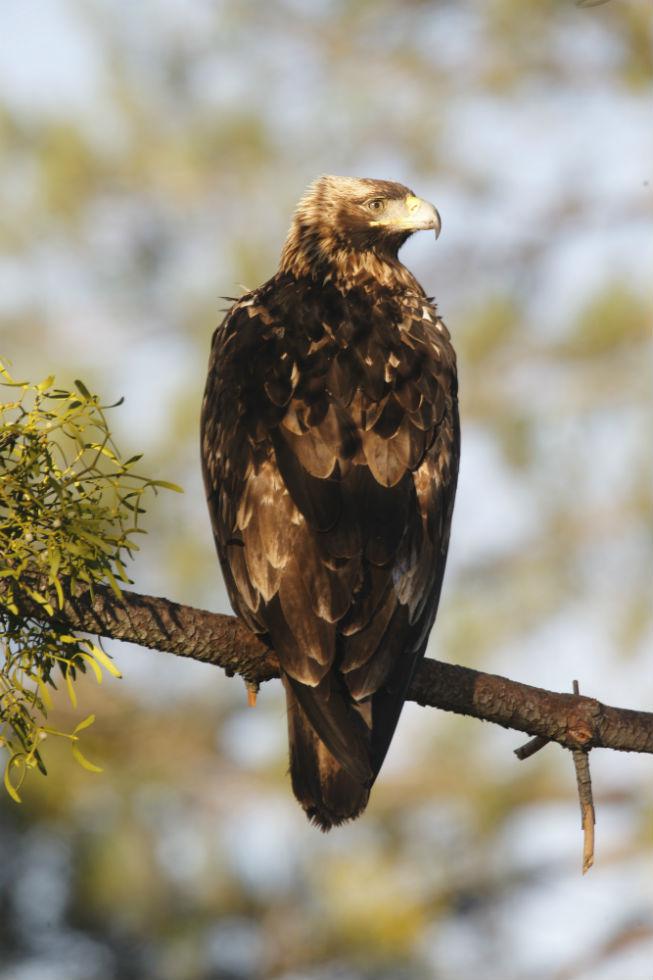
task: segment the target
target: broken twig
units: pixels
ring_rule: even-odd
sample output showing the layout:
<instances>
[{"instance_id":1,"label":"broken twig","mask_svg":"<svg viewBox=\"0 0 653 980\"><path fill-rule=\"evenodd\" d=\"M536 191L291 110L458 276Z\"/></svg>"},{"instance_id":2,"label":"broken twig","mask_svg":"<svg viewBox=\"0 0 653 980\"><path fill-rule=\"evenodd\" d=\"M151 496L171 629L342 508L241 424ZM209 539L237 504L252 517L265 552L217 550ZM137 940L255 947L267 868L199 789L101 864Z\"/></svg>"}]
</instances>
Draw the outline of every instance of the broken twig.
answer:
<instances>
[{"instance_id":1,"label":"broken twig","mask_svg":"<svg viewBox=\"0 0 653 980\"><path fill-rule=\"evenodd\" d=\"M581 813L581 824L583 832L583 850L582 873L585 874L592 867L594 860L594 842L595 812L589 763L589 749L575 749L572 753L575 768L579 801ZM580 694L578 680L573 680L573 691L576 696Z\"/></svg>"}]
</instances>

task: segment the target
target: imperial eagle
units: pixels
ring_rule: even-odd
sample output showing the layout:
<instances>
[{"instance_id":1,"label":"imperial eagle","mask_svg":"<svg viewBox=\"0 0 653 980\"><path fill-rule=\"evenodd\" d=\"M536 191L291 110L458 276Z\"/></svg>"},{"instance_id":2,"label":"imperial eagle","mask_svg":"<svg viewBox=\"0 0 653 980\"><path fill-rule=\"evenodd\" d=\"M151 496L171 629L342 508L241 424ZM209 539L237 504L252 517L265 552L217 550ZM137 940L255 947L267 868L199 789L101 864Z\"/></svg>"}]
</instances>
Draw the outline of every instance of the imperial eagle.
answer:
<instances>
[{"instance_id":1,"label":"imperial eagle","mask_svg":"<svg viewBox=\"0 0 653 980\"><path fill-rule=\"evenodd\" d=\"M437 609L445 566L459 460L459 432L455 352L435 305L398 258L398 249L414 231L441 228L437 210L400 184L383 180L325 176L313 182L297 207L275 276L236 301L214 334L202 414L203 473L216 546L233 609L277 653L287 699L291 779L294 792L310 819L325 830L363 812L395 730L412 675L423 654Z\"/></svg>"}]
</instances>

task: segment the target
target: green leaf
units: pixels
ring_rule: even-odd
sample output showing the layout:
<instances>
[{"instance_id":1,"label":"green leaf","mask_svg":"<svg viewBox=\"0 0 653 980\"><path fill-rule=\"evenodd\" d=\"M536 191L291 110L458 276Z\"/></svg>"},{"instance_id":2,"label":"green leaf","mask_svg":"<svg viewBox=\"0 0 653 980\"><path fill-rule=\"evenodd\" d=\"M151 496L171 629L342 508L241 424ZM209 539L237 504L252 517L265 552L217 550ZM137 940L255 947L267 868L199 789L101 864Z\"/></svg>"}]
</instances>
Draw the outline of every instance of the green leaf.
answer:
<instances>
[{"instance_id":1,"label":"green leaf","mask_svg":"<svg viewBox=\"0 0 653 980\"><path fill-rule=\"evenodd\" d=\"M38 750L34 750L34 757L38 768L42 775L47 776L47 770L44 763L41 755Z\"/></svg>"},{"instance_id":2,"label":"green leaf","mask_svg":"<svg viewBox=\"0 0 653 980\"><path fill-rule=\"evenodd\" d=\"M39 675L36 678L40 696L46 710L51 709L53 704L51 696L47 686Z\"/></svg>"},{"instance_id":3,"label":"green leaf","mask_svg":"<svg viewBox=\"0 0 653 980\"><path fill-rule=\"evenodd\" d=\"M97 683L101 685L103 678L101 668L93 657L88 653L84 651L80 651L80 653L86 663L88 663L94 673Z\"/></svg>"},{"instance_id":4,"label":"green leaf","mask_svg":"<svg viewBox=\"0 0 653 980\"><path fill-rule=\"evenodd\" d=\"M83 395L85 399L91 401L92 397L88 390L82 381L78 379L75 379L75 385L79 392Z\"/></svg>"},{"instance_id":5,"label":"green leaf","mask_svg":"<svg viewBox=\"0 0 653 980\"><path fill-rule=\"evenodd\" d=\"M61 565L62 557L60 551L55 548L51 543L48 548L48 554L50 566L50 573L55 579Z\"/></svg>"},{"instance_id":6,"label":"green leaf","mask_svg":"<svg viewBox=\"0 0 653 980\"><path fill-rule=\"evenodd\" d=\"M72 753L77 762L86 770L90 772L100 773L104 770L86 758L74 742L72 745Z\"/></svg>"},{"instance_id":7,"label":"green leaf","mask_svg":"<svg viewBox=\"0 0 653 980\"><path fill-rule=\"evenodd\" d=\"M150 486L163 488L171 490L178 493L184 493L183 488L176 484L169 481L161 480L151 480L147 482Z\"/></svg>"},{"instance_id":8,"label":"green leaf","mask_svg":"<svg viewBox=\"0 0 653 980\"><path fill-rule=\"evenodd\" d=\"M22 801L19 795L18 790L11 781L10 774L11 768L18 764L18 761L22 754L14 754L8 761L5 767L4 776L4 785L9 795L16 803L20 804ZM22 782L22 776L18 784L19 789Z\"/></svg>"},{"instance_id":9,"label":"green leaf","mask_svg":"<svg viewBox=\"0 0 653 980\"><path fill-rule=\"evenodd\" d=\"M80 722L77 725L74 729L72 734L77 735L81 731L91 726L95 721L95 714L90 714L84 719Z\"/></svg>"},{"instance_id":10,"label":"green leaf","mask_svg":"<svg viewBox=\"0 0 653 980\"><path fill-rule=\"evenodd\" d=\"M114 558L113 560L121 582L123 582L126 584L131 584L131 580L129 578L126 570L124 565L118 558Z\"/></svg>"},{"instance_id":11,"label":"green leaf","mask_svg":"<svg viewBox=\"0 0 653 980\"><path fill-rule=\"evenodd\" d=\"M93 644L91 651L93 655L108 672L117 678L122 678L122 674L105 652L99 647Z\"/></svg>"},{"instance_id":12,"label":"green leaf","mask_svg":"<svg viewBox=\"0 0 653 980\"><path fill-rule=\"evenodd\" d=\"M122 592L117 582L110 569L106 567L105 571L105 575L108 581L110 586L118 599L122 599Z\"/></svg>"},{"instance_id":13,"label":"green leaf","mask_svg":"<svg viewBox=\"0 0 653 980\"><path fill-rule=\"evenodd\" d=\"M50 575L54 586L57 593L59 608L63 610L64 604L64 596L62 587L60 582L56 574Z\"/></svg>"},{"instance_id":14,"label":"green leaf","mask_svg":"<svg viewBox=\"0 0 653 980\"><path fill-rule=\"evenodd\" d=\"M74 709L77 707L77 697L73 681L71 675L70 670L67 669L65 677L69 698Z\"/></svg>"}]
</instances>

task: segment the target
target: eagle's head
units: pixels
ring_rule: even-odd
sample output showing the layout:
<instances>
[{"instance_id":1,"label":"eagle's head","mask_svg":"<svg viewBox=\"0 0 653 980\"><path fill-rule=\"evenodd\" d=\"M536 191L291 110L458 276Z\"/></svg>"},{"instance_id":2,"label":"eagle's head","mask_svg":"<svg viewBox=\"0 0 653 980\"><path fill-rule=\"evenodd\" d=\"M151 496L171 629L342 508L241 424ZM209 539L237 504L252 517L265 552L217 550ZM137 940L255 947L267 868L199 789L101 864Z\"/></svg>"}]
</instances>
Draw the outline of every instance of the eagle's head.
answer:
<instances>
[{"instance_id":1,"label":"eagle's head","mask_svg":"<svg viewBox=\"0 0 653 980\"><path fill-rule=\"evenodd\" d=\"M281 271L292 271L295 275L320 274L335 265L351 268L396 259L398 250L410 235L419 230L434 230L437 239L441 226L439 214L433 205L417 197L404 185L390 181L329 175L320 177L310 185L297 207L281 258Z\"/></svg>"}]
</instances>

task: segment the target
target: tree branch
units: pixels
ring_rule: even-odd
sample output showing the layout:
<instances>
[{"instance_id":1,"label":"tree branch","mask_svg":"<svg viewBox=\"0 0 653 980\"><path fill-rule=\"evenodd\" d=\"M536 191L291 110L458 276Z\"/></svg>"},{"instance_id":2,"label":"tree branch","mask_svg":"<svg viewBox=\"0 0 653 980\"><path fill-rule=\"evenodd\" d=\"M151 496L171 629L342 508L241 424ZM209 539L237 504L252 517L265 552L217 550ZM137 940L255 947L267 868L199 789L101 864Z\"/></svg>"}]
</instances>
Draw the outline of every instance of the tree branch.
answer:
<instances>
[{"instance_id":1,"label":"tree branch","mask_svg":"<svg viewBox=\"0 0 653 980\"><path fill-rule=\"evenodd\" d=\"M553 692L475 670L426 658L420 665L409 689L408 698L420 704L484 720L549 741L554 741L571 750L605 747L614 750L653 753L653 714L608 706L586 696ZM160 598L124 591L120 601L109 588L96 587L93 595L86 589L79 587L68 595L63 609L55 611L54 621L69 631L80 631L129 642L220 666L231 676L237 673L254 689L261 683L280 675L275 653L234 617L213 613ZM14 597L22 616L40 620L50 619L44 609L26 594ZM0 603L7 588L7 579L0 579ZM40 582L40 594L48 592Z\"/></svg>"}]
</instances>

